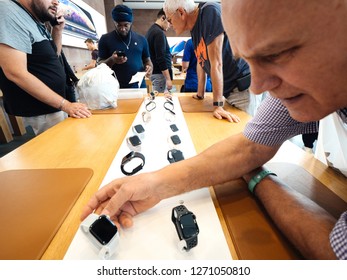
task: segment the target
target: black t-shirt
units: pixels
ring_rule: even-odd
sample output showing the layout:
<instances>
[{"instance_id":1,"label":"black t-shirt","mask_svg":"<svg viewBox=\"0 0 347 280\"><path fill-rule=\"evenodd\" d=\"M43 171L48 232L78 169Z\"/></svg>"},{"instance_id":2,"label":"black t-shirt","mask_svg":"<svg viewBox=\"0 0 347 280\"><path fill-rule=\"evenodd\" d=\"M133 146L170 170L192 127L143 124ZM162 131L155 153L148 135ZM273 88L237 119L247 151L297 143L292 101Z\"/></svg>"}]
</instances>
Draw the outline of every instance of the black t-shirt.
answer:
<instances>
[{"instance_id":1,"label":"black t-shirt","mask_svg":"<svg viewBox=\"0 0 347 280\"><path fill-rule=\"evenodd\" d=\"M249 73L249 65L242 59L235 60L231 49L227 35L225 34L221 19L221 11L220 4L216 3L199 3L199 16L191 32L192 39L196 56L199 63L208 75L211 75L211 65L209 59L207 46L212 43L215 38L224 33L224 38L222 50L223 50L222 56L223 60L223 79L224 83L223 90L223 96L228 97L233 89L236 87L236 80Z\"/></svg>"},{"instance_id":2,"label":"black t-shirt","mask_svg":"<svg viewBox=\"0 0 347 280\"><path fill-rule=\"evenodd\" d=\"M4 13L6 17L1 19L4 24L4 28L1 33L0 42L10 46L27 54L27 68L29 72L35 76L55 92L65 98L65 89L66 79L63 65L58 56L53 41L48 40L49 34L45 29L43 25L34 21L27 12L13 2L9 1L2 9L8 9L8 12ZM12 82L6 78L0 67L0 87L3 93L4 104L6 112L12 115L28 117L51 113L60 111L36 99Z\"/></svg>"}]
</instances>

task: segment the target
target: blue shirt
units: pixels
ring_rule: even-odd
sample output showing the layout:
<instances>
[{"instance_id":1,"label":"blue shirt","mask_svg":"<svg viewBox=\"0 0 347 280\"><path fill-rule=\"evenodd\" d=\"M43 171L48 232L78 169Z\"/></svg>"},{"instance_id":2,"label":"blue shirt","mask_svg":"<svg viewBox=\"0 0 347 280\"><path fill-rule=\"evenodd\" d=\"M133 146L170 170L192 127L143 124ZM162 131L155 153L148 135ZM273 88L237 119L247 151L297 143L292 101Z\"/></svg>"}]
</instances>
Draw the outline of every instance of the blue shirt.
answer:
<instances>
[{"instance_id":1,"label":"blue shirt","mask_svg":"<svg viewBox=\"0 0 347 280\"><path fill-rule=\"evenodd\" d=\"M192 39L189 39L186 43L185 45L183 57L182 61L187 62L189 62L189 64L186 75L185 83L184 87L186 92L197 92L198 86L198 80L196 68L197 66L197 60L194 52L194 48L193 44ZM212 87L211 80L209 76L207 76L206 86L205 91L208 92L212 92Z\"/></svg>"},{"instance_id":2,"label":"blue shirt","mask_svg":"<svg viewBox=\"0 0 347 280\"><path fill-rule=\"evenodd\" d=\"M126 38L122 38L114 31L110 32L101 36L98 46L99 54L99 59L104 60L109 58L116 50L120 51L121 50L125 52L127 60L124 64L113 64L112 69L115 73L120 85L120 88L138 88L138 82L130 84L129 83L133 75L139 72L145 71L145 67L143 62L150 57L148 45L147 41L144 36L138 34L130 30ZM140 88L146 88L145 80L143 80ZM129 41L129 47L127 48L125 44L128 44Z\"/></svg>"}]
</instances>

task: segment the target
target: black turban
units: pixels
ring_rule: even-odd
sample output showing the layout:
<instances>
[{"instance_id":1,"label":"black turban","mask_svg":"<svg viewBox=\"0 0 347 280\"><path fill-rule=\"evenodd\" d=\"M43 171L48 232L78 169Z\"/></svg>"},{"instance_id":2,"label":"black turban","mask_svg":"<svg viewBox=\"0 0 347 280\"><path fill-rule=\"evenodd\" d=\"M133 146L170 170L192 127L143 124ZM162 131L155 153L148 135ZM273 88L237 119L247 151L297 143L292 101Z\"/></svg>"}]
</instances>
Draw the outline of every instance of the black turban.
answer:
<instances>
[{"instance_id":1,"label":"black turban","mask_svg":"<svg viewBox=\"0 0 347 280\"><path fill-rule=\"evenodd\" d=\"M133 15L132 10L128 7L124 5L118 5L114 7L112 11L112 17L115 22L133 22Z\"/></svg>"}]
</instances>

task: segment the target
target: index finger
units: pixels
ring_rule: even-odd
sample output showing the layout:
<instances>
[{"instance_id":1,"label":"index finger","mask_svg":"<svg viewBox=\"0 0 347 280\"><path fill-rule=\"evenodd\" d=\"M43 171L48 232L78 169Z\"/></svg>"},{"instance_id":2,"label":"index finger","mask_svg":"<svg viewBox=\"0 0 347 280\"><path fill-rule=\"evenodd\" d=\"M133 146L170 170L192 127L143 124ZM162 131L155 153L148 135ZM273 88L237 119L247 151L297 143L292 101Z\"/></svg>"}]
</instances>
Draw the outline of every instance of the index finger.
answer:
<instances>
[{"instance_id":1,"label":"index finger","mask_svg":"<svg viewBox=\"0 0 347 280\"><path fill-rule=\"evenodd\" d=\"M81 218L82 221L84 219L95 210L104 202L111 198L116 192L114 188L117 188L117 184L114 183L116 182L111 182L100 189L91 197L87 204L82 211Z\"/></svg>"}]
</instances>

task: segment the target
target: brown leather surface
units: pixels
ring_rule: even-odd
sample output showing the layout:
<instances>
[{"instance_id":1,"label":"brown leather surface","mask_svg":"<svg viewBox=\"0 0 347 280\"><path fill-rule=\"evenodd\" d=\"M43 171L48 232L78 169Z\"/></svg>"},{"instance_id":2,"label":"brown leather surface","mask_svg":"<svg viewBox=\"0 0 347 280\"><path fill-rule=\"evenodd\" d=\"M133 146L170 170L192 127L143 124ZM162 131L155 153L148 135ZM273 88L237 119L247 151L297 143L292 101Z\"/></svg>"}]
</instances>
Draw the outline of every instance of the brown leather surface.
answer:
<instances>
[{"instance_id":1,"label":"brown leather surface","mask_svg":"<svg viewBox=\"0 0 347 280\"><path fill-rule=\"evenodd\" d=\"M92 169L86 168L72 168L68 169L40 169L12 170L0 172L0 196L2 201L0 204L0 259L39 259L42 255L67 215L93 174Z\"/></svg>"},{"instance_id":2,"label":"brown leather surface","mask_svg":"<svg viewBox=\"0 0 347 280\"><path fill-rule=\"evenodd\" d=\"M217 199L219 203L239 259L266 259L270 260L279 259L303 259L300 254L279 231L273 223L260 204L250 193L245 182L241 179L218 185L214 187ZM300 166L288 163L270 163L266 166L278 175L287 184L301 193L309 197L337 218L347 208L347 203L345 202L326 187Z\"/></svg>"},{"instance_id":3,"label":"brown leather surface","mask_svg":"<svg viewBox=\"0 0 347 280\"><path fill-rule=\"evenodd\" d=\"M179 96L179 101L183 112L213 112L214 110L213 102L213 98L210 96L205 96L204 100L199 100L195 99L190 96Z\"/></svg>"},{"instance_id":4,"label":"brown leather surface","mask_svg":"<svg viewBox=\"0 0 347 280\"><path fill-rule=\"evenodd\" d=\"M189 113L198 112L213 112L215 108L213 105L213 98L211 94L209 95L205 95L205 98L202 100L198 100L191 97L193 96L179 96L178 98L183 112ZM225 102L224 109L228 111L236 110L239 111L239 110Z\"/></svg>"},{"instance_id":5,"label":"brown leather surface","mask_svg":"<svg viewBox=\"0 0 347 280\"><path fill-rule=\"evenodd\" d=\"M138 110L143 101L143 98L140 98L136 99L118 99L117 102L117 106L118 107L114 108L99 110L91 110L92 114L124 114L137 113Z\"/></svg>"}]
</instances>

